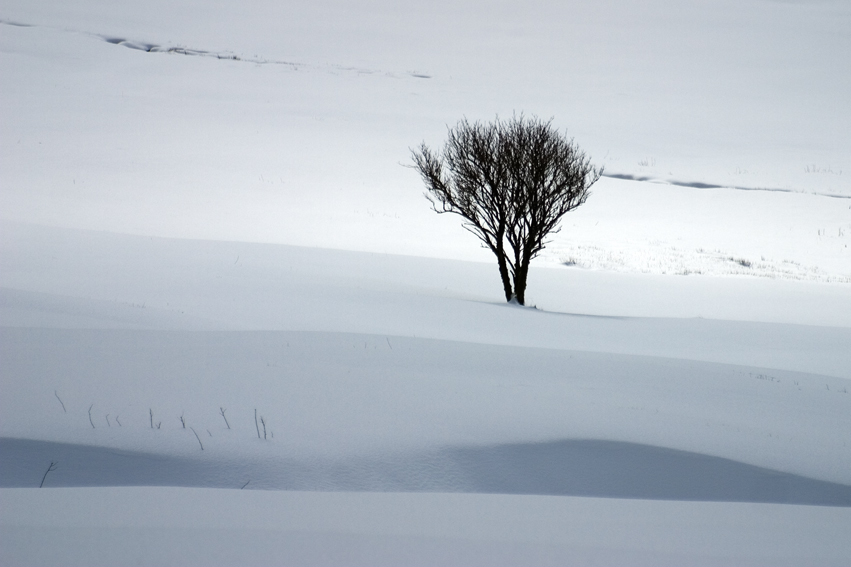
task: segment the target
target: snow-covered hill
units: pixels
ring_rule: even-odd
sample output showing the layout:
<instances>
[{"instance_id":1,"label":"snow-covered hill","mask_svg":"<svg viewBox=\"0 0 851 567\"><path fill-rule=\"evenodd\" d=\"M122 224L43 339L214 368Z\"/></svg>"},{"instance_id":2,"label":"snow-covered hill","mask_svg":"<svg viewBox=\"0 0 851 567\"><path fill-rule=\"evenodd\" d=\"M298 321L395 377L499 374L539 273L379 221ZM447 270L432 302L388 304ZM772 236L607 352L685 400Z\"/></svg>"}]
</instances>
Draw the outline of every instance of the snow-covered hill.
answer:
<instances>
[{"instance_id":1,"label":"snow-covered hill","mask_svg":"<svg viewBox=\"0 0 851 567\"><path fill-rule=\"evenodd\" d=\"M416 7L390 2L255 2L249 10L237 3L157 2L133 5L77 0L58 5L5 1L0 18L3 114L1 211L4 219L161 236L264 242L486 261L488 255L450 218L438 218L423 205L420 180L410 166L409 148L422 142L441 144L447 127L462 117L487 120L521 111L555 119L606 172L586 206L569 217L542 261L586 267L657 273L737 273L846 282L851 275L851 162L851 120L847 112L851 11L844 2L693 1L675 7L661 0L634 5L624 1L552 3L436 2ZM126 48L119 40L159 49L154 52ZM217 56L188 56L168 49L192 50Z\"/></svg>"},{"instance_id":2,"label":"snow-covered hill","mask_svg":"<svg viewBox=\"0 0 851 567\"><path fill-rule=\"evenodd\" d=\"M12 565L405 564L848 564L851 517L851 182L848 93L851 11L843 2L728 1L515 3L267 2L36 3L11 0L0 6L0 513L0 563ZM435 146L460 117L485 120L515 112L552 116L606 171L586 205L569 215L531 271L527 308L506 305L490 255L452 218L429 211L407 149L423 140Z\"/></svg>"},{"instance_id":3,"label":"snow-covered hill","mask_svg":"<svg viewBox=\"0 0 851 567\"><path fill-rule=\"evenodd\" d=\"M811 505L851 506L851 454L847 432L851 354L851 301L844 285L744 278L693 278L536 268L532 276L541 308L504 305L493 265L479 263L260 244L152 238L5 223L0 258L0 350L4 395L0 404L0 478L6 510L16 511L32 498L24 487L166 486L334 491L528 494L560 499L591 498L584 506L607 508L593 498L642 499L647 507L624 504L633 514L696 515L695 531L734 514L762 514L756 506L795 506L778 533L786 533L800 512L834 523L836 512L809 512ZM339 564L375 537L392 551L366 554L366 562L393 563L400 553L440 561L441 538L415 545L381 528L381 514L370 511L362 532L348 533ZM572 539L547 538L554 558L621 558L612 547L596 545L589 556ZM325 527L313 529L314 545L286 545L284 556L311 563L329 545ZM444 514L459 504L473 514L483 502L437 498L416 503L425 514ZM466 531L457 546L458 557L493 557L495 543L483 551ZM96 542L106 534L82 518L75 524L36 524L50 532L76 526ZM134 490L112 494L132 510L154 495ZM6 512L7 538L30 537L15 514ZM513 520L500 515L477 529L491 538ZM668 557L643 545L630 547L636 559ZM516 539L505 559L528 557L528 544ZM740 502L752 508L707 508L696 501ZM136 523L117 538L140 537L154 526ZM226 493L210 492L208 497L244 514ZM29 548L11 545L8 559L35 557ZM408 500L400 496L383 501L391 515ZM519 505L533 514L550 504L534 500ZM804 555L829 560L846 556L835 550ZM204 509L203 497L191 492L192 509ZM658 500L677 500L679 506L656 508ZM775 545L751 549L769 558ZM821 548L821 537L808 540L806 549ZM230 523L229 539L244 532ZM301 499L302 507L330 505ZM488 506L515 506L498 498ZM730 535L716 526L714 537ZM143 553L148 563L161 556ZM628 529L618 537L638 537Z\"/></svg>"}]
</instances>

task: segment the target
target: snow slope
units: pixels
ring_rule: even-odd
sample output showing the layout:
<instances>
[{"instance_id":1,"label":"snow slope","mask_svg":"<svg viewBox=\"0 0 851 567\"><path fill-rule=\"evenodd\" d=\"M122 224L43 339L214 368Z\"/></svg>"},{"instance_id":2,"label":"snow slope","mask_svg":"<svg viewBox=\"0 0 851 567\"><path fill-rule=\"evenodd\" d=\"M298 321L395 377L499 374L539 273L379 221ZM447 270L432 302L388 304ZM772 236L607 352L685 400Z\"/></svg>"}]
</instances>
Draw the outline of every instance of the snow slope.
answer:
<instances>
[{"instance_id":1,"label":"snow slope","mask_svg":"<svg viewBox=\"0 0 851 567\"><path fill-rule=\"evenodd\" d=\"M487 254L449 218L438 218L422 205L420 179L410 168L409 148L423 140L437 146L460 116L485 120L524 111L555 119L611 176L600 181L586 207L573 214L542 259L548 263L571 262L584 267L656 273L756 274L771 277L848 282L850 275L851 201L848 93L851 11L843 2L691 1L673 8L669 2L532 2L520 10L512 2L434 3L416 7L389 2L255 2L249 11L234 3L159 2L131 5L79 0L58 5L5 1L0 36L3 71L2 214L4 219L150 235L265 242L487 261ZM154 53L129 48L118 40L160 49ZM188 56L165 49L188 49L217 56Z\"/></svg>"},{"instance_id":2,"label":"snow slope","mask_svg":"<svg viewBox=\"0 0 851 567\"><path fill-rule=\"evenodd\" d=\"M583 314L543 309L574 293L570 270L540 268L531 280L553 278L538 309L515 308L501 303L499 284L491 265L264 245L168 240L12 225L5 230L2 270L4 320L19 327L4 331L4 368L15 396L5 398L3 429L14 437L43 430L42 439L84 443L71 429L44 420L45 414L83 426L78 434L95 435L83 410L95 402L101 429L107 412L148 426L148 409L158 406L168 429L181 428L177 417L184 411L206 416L201 431L225 425L217 409L224 405L254 432L252 410L264 399L285 431L303 430L278 441L315 453L337 454L361 446L381 451L465 444L588 438L638 442L706 453L850 484L846 438L833 427L845 420L850 363L851 326L814 324L851 319L851 299L831 285L774 283L763 313L807 290L817 309L798 316L790 311L783 322L721 321L717 315L753 299L742 293L733 305L717 305L714 287L689 296L688 310L670 318ZM599 304L630 284L629 280L587 290L579 301ZM787 418L790 409L767 404L767 396L776 396L774 404L793 404L821 438L800 435L800 424ZM662 392L676 402L671 417L654 418ZM142 438L117 441L122 448L148 448L150 430ZM52 391L60 390L75 410L63 413ZM646 424L621 413L630 407ZM762 424L743 435L736 427ZM77 318L82 311L90 317L84 325ZM706 418L716 424L708 435Z\"/></svg>"},{"instance_id":3,"label":"snow slope","mask_svg":"<svg viewBox=\"0 0 851 567\"><path fill-rule=\"evenodd\" d=\"M468 494L283 492L161 488L78 488L60 490L0 489L3 506L0 521L14 515L18 524L0 529L0 556L6 564L75 565L329 565L645 565L845 565L848 557L847 537L848 508L730 503L658 501Z\"/></svg>"},{"instance_id":4,"label":"snow slope","mask_svg":"<svg viewBox=\"0 0 851 567\"><path fill-rule=\"evenodd\" d=\"M851 363L851 149L849 7L842 2L693 1L517 3L256 2L251 5L189 1L133 4L77 0L58 4L8 1L0 8L0 385L0 564L662 564L847 564L851 555L851 451L848 446ZM457 118L485 119L523 111L554 118L606 171L587 204L570 214L531 272L528 309L505 305L489 254L451 218L429 212L407 150L422 140L437 146Z\"/></svg>"},{"instance_id":5,"label":"snow slope","mask_svg":"<svg viewBox=\"0 0 851 567\"><path fill-rule=\"evenodd\" d=\"M827 528L839 512L811 511L812 504L851 510L851 453L847 448L851 330L844 285L736 278L719 304L715 287L690 288L691 278L587 272L581 302L617 308L605 299L628 289L650 296L633 308L651 310L659 286L692 301L668 305L669 317L598 315L512 307L501 302L498 282L488 264L257 244L161 239L5 223L0 268L0 314L6 323L0 336L4 396L0 402L0 474L3 490L5 536L10 543L40 532L105 546L105 539L164 544L169 563L180 563L187 540L202 545L212 536L244 549L257 533L230 523L222 528L195 527L171 544L157 521L132 522L129 530L101 529L83 517L58 525L41 516L22 522L15 512L32 500L23 487L169 486L321 491L297 502L308 511L341 505L352 491L389 493L354 531L325 524L302 526L307 535L290 535L286 524L274 524L275 539L241 556L249 563L282 553L296 563L332 561L338 563L442 562L441 549L455 550L454 557L487 559L500 552L507 564L531 555L556 564L572 558L654 563L671 557L711 565L731 556L773 563L777 546L807 513ZM556 505L562 522L578 522L564 507L581 506L606 519L619 513L595 498L615 499L633 519L657 513L663 526L689 517L686 539L664 551L630 522L614 531L616 544L586 543L556 533L533 540L496 537L512 523L512 501L457 500L446 493L549 496L562 504L531 500L516 504L533 517ZM497 506L503 513L448 540L415 523L392 533L381 527L384 515L410 509L411 492L436 494L415 504L425 515L480 514L480 506ZM781 506L775 537L753 530L754 544L725 544L723 552L695 551L694 533L708 528L716 541L732 541L723 524L730 515L775 513L755 506ZM577 271L537 267L541 305L566 305ZM821 545L833 527L803 542L801 555L782 555L792 565L815 557L842 564L848 549ZM236 513L244 507L225 492L191 493L190 516L201 518L207 498ZM126 510L136 510L152 493L116 488L112 494ZM5 546L9 558L60 557L16 545ZM777 302L807 296L812 308L777 312ZM723 320L726 310L762 314L767 321ZM66 506L73 493L44 501L47 509ZM710 508L706 501L737 503L745 508ZM142 564L159 563L160 554L143 552ZM755 283L770 300L752 301ZM172 505L162 504L161 512L172 519Z\"/></svg>"}]
</instances>

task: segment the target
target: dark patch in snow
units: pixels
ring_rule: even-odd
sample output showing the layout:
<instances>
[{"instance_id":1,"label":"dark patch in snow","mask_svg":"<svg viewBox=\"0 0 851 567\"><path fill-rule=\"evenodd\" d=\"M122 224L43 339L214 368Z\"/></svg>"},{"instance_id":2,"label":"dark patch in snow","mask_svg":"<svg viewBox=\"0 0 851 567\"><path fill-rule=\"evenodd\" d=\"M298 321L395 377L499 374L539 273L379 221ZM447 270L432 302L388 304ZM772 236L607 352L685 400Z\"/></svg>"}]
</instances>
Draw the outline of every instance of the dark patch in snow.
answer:
<instances>
[{"instance_id":1,"label":"dark patch in snow","mask_svg":"<svg viewBox=\"0 0 851 567\"><path fill-rule=\"evenodd\" d=\"M0 20L0 24L13 26L18 27L23 27L25 28L34 27L33 25L16 22L4 20Z\"/></svg>"},{"instance_id":2,"label":"dark patch in snow","mask_svg":"<svg viewBox=\"0 0 851 567\"><path fill-rule=\"evenodd\" d=\"M529 443L450 449L448 453L459 469L467 475L476 492L560 495L668 500L752 502L840 506L851 506L851 486L817 480L702 454L632 443L590 440L564 440L541 443Z\"/></svg>"},{"instance_id":3,"label":"dark patch in snow","mask_svg":"<svg viewBox=\"0 0 851 567\"><path fill-rule=\"evenodd\" d=\"M307 461L272 457L262 461L177 457L90 446L0 437L0 487L37 487L49 462L62 462L62 467L51 474L44 487L99 486L168 486L279 489L286 490L447 492L579 496L662 500L752 502L851 507L851 486L822 481L701 454L633 443L591 440L564 440L551 442L452 447L425 453L400 453L335 460L312 459Z\"/></svg>"},{"instance_id":4,"label":"dark patch in snow","mask_svg":"<svg viewBox=\"0 0 851 567\"><path fill-rule=\"evenodd\" d=\"M151 53L163 53L212 58L222 60L251 63L261 65L278 65L285 66L293 70L301 68L314 68L318 66L288 61L266 59L256 55L252 57L239 56L231 52L220 52L189 48L177 46L169 47L151 43L110 36L81 32L76 32L98 38L110 44L126 47L130 49ZM362 74L379 74L396 78L399 74L391 72L382 72L377 70L334 65L330 67L334 72L341 71ZM0 24L10 25L20 27L46 27L1 20ZM433 78L429 75L409 72L401 75L415 78L428 79Z\"/></svg>"},{"instance_id":5,"label":"dark patch in snow","mask_svg":"<svg viewBox=\"0 0 851 567\"><path fill-rule=\"evenodd\" d=\"M43 472L50 461L62 462L62 468L49 475L43 487L74 486L202 486L206 484L212 471L209 464L181 458L100 447L5 438L0 438L0 487L37 487L41 477L34 482L29 477L32 470L40 466ZM45 463L41 462L45 455L53 455Z\"/></svg>"},{"instance_id":6,"label":"dark patch in snow","mask_svg":"<svg viewBox=\"0 0 851 567\"><path fill-rule=\"evenodd\" d=\"M148 52L153 51L159 47L154 44L149 44L145 43L128 41L128 40L120 38L114 38L104 37L103 39L108 43L116 45L120 45L132 49Z\"/></svg>"},{"instance_id":7,"label":"dark patch in snow","mask_svg":"<svg viewBox=\"0 0 851 567\"><path fill-rule=\"evenodd\" d=\"M751 187L713 184L701 182L692 182L672 180L664 180L647 176L627 174L606 173L601 176L615 179L654 183L701 189L729 189L747 191L762 191L792 193L805 193L802 191L797 191L790 189L759 187ZM851 195L845 195L815 192L807 194L843 199L851 199Z\"/></svg>"},{"instance_id":8,"label":"dark patch in snow","mask_svg":"<svg viewBox=\"0 0 851 567\"><path fill-rule=\"evenodd\" d=\"M132 49L150 53L174 53L184 55L206 57L212 57L223 60L243 61L243 60L255 63L268 63L290 65L297 65L293 63L280 61L270 61L258 59L242 59L234 54L222 52L214 52L202 50L190 49L182 47L166 47L151 43L139 42L126 39L104 36L97 36L108 43L125 47Z\"/></svg>"}]
</instances>

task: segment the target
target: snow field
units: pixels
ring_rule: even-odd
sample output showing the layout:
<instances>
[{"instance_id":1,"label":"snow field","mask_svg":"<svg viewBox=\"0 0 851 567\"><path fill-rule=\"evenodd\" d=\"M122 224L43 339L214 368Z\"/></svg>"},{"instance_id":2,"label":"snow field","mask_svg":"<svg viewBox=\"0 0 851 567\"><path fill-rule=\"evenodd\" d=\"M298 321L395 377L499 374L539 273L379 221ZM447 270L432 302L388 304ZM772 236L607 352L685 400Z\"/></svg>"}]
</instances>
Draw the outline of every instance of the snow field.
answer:
<instances>
[{"instance_id":1,"label":"snow field","mask_svg":"<svg viewBox=\"0 0 851 567\"><path fill-rule=\"evenodd\" d=\"M851 10L845 3L710 0L629 2L433 2L413 6L384 0L232 3L181 2L113 3L79 0L57 4L7 0L0 9L0 386L0 563L21 565L360 564L590 564L775 565L848 564L851 329L851 146L848 92ZM530 275L529 310L504 305L491 256L451 218L428 211L407 149L423 140L435 147L459 117L488 120L522 111L554 118L606 172L586 205L568 215Z\"/></svg>"},{"instance_id":2,"label":"snow field","mask_svg":"<svg viewBox=\"0 0 851 567\"><path fill-rule=\"evenodd\" d=\"M4 257L3 319L16 324L3 330L4 374L10 396L4 399L4 436L107 446L141 452L193 456L201 449L179 418L206 435L204 454L248 455L253 459L368 458L395 453L412 454L451 448L581 439L629 442L695 452L832 482L849 483L845 428L848 402L850 328L705 319L592 316L503 305L492 265L265 245L169 240L9 225L5 233L13 244ZM572 271L542 268L535 271L564 276L561 285L541 286L542 304L558 304L561 292L570 295ZM256 444L253 409L269 420L275 443ZM712 309L717 298L712 287L703 296L691 294L689 308ZM837 317L835 296L821 296L824 317ZM818 290L835 290L830 284L797 284L819 298ZM236 429L225 433L220 407L227 408ZM596 286L599 303L622 287ZM788 300L789 283L776 282L775 298ZM150 411L164 429L152 432ZM476 295L477 281L490 281ZM122 415L122 426L106 421ZM84 330L79 313L88 314Z\"/></svg>"},{"instance_id":3,"label":"snow field","mask_svg":"<svg viewBox=\"0 0 851 567\"><path fill-rule=\"evenodd\" d=\"M9 3L0 19L33 27L3 25L4 80L3 218L39 224L175 237L263 242L481 261L490 260L474 239L457 228L457 219L435 217L420 199L421 183L409 166L409 148L423 140L437 146L460 116L485 120L523 110L556 119L608 174L660 181L653 183L603 178L586 206L570 216L541 261L599 269L672 274L743 275L847 283L851 261L847 245L851 222L845 77L849 11L839 4L786 3L757 0L744 3L693 2L674 11L666 2L648 2L639 9L613 2L557 6L539 2L522 11L498 1L482 13L474 6L431 6L410 10L377 1L355 12L347 3L259 4L249 14L224 4L214 10L194 5L108 8L83 0L52 11L25 3ZM105 41L119 39L171 48L182 47L244 58L239 61L131 49ZM670 182L770 191L683 188Z\"/></svg>"},{"instance_id":4,"label":"snow field","mask_svg":"<svg viewBox=\"0 0 851 567\"><path fill-rule=\"evenodd\" d=\"M140 487L132 488L73 488L60 490L0 489L0 558L5 564L76 565L112 565L131 561L139 565L329 565L507 565L620 564L650 566L662 563L690 566L742 564L753 565L844 565L848 556L846 529L849 519L849 508L753 504L468 494L283 492Z\"/></svg>"}]
</instances>

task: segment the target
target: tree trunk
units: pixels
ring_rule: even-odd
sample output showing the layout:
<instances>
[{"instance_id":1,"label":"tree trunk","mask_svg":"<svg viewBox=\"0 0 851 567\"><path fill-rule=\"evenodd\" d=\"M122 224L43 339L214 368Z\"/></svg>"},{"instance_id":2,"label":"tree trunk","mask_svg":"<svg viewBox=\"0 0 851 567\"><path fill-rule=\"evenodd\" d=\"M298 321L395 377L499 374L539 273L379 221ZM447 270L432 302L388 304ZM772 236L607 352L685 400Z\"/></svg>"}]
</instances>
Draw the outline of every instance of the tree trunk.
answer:
<instances>
[{"instance_id":1,"label":"tree trunk","mask_svg":"<svg viewBox=\"0 0 851 567\"><path fill-rule=\"evenodd\" d=\"M522 266L517 269L515 276L515 282L514 282L516 298L517 303L521 305L525 305L525 293L527 274L527 266Z\"/></svg>"},{"instance_id":2,"label":"tree trunk","mask_svg":"<svg viewBox=\"0 0 851 567\"><path fill-rule=\"evenodd\" d=\"M517 302L521 305L525 305L525 291L527 284L527 279L531 255L527 250L523 250L523 255L515 272L514 285L515 293Z\"/></svg>"},{"instance_id":3,"label":"tree trunk","mask_svg":"<svg viewBox=\"0 0 851 567\"><path fill-rule=\"evenodd\" d=\"M499 270L503 285L506 301L510 302L513 296L511 283L504 248L500 245L493 251L497 257Z\"/></svg>"}]
</instances>

